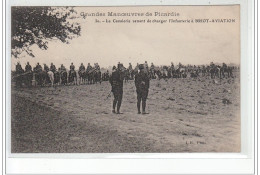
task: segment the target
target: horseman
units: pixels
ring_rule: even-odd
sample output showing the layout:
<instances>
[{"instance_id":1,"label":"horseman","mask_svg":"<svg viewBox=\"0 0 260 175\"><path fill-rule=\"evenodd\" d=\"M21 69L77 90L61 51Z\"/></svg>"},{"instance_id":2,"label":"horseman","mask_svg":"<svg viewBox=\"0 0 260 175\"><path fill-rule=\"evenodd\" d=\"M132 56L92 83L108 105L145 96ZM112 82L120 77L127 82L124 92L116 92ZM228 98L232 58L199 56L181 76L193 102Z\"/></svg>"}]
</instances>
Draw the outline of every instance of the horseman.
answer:
<instances>
[{"instance_id":1,"label":"horseman","mask_svg":"<svg viewBox=\"0 0 260 175\"><path fill-rule=\"evenodd\" d=\"M92 67L89 62L86 70L88 73L92 68Z\"/></svg>"},{"instance_id":2,"label":"horseman","mask_svg":"<svg viewBox=\"0 0 260 175\"><path fill-rule=\"evenodd\" d=\"M133 64L129 63L128 70L132 70L133 68L132 69L132 65Z\"/></svg>"},{"instance_id":3,"label":"horseman","mask_svg":"<svg viewBox=\"0 0 260 175\"><path fill-rule=\"evenodd\" d=\"M20 74L24 72L24 70L22 68L21 64L18 62L16 66L16 74Z\"/></svg>"},{"instance_id":4,"label":"horseman","mask_svg":"<svg viewBox=\"0 0 260 175\"><path fill-rule=\"evenodd\" d=\"M85 71L85 67L82 62L79 68L79 72Z\"/></svg>"},{"instance_id":5,"label":"horseman","mask_svg":"<svg viewBox=\"0 0 260 175\"><path fill-rule=\"evenodd\" d=\"M30 64L29 63L28 61L27 64L25 67L25 72L31 72L32 70L32 68Z\"/></svg>"},{"instance_id":6,"label":"horseman","mask_svg":"<svg viewBox=\"0 0 260 175\"><path fill-rule=\"evenodd\" d=\"M52 63L51 62L50 69L53 73L55 73L57 69L56 70L56 66Z\"/></svg>"},{"instance_id":7,"label":"horseman","mask_svg":"<svg viewBox=\"0 0 260 175\"><path fill-rule=\"evenodd\" d=\"M44 65L44 71L47 72L50 70L48 66L45 64Z\"/></svg>"},{"instance_id":8,"label":"horseman","mask_svg":"<svg viewBox=\"0 0 260 175\"><path fill-rule=\"evenodd\" d=\"M100 67L98 63L93 64L95 65L95 69L98 71L100 71Z\"/></svg>"},{"instance_id":9,"label":"horseman","mask_svg":"<svg viewBox=\"0 0 260 175\"><path fill-rule=\"evenodd\" d=\"M148 73L149 70L147 61L145 61L145 63L143 65L146 72Z\"/></svg>"},{"instance_id":10,"label":"horseman","mask_svg":"<svg viewBox=\"0 0 260 175\"><path fill-rule=\"evenodd\" d=\"M175 72L174 64L175 63L171 62L170 70L171 70L172 77L173 77Z\"/></svg>"},{"instance_id":11,"label":"horseman","mask_svg":"<svg viewBox=\"0 0 260 175\"><path fill-rule=\"evenodd\" d=\"M61 72L66 71L66 69L64 65L62 63L60 69Z\"/></svg>"},{"instance_id":12,"label":"horseman","mask_svg":"<svg viewBox=\"0 0 260 175\"><path fill-rule=\"evenodd\" d=\"M38 73L42 71L42 67L39 63L39 61L34 69L36 73Z\"/></svg>"},{"instance_id":13,"label":"horseman","mask_svg":"<svg viewBox=\"0 0 260 175\"><path fill-rule=\"evenodd\" d=\"M155 79L155 67L153 63L151 63L150 71L151 75L151 78L154 79Z\"/></svg>"},{"instance_id":14,"label":"horseman","mask_svg":"<svg viewBox=\"0 0 260 175\"><path fill-rule=\"evenodd\" d=\"M75 67L72 62L70 66L70 70L69 74L71 74L72 71L75 71Z\"/></svg>"}]
</instances>

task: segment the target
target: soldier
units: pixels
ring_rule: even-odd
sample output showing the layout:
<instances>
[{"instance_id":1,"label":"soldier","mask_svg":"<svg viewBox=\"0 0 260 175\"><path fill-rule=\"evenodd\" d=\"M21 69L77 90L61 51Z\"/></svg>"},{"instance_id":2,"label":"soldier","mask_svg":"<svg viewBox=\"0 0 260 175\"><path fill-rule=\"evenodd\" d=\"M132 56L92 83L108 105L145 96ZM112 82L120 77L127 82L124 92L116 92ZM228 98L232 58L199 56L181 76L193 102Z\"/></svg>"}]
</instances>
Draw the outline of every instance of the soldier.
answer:
<instances>
[{"instance_id":1,"label":"soldier","mask_svg":"<svg viewBox=\"0 0 260 175\"><path fill-rule=\"evenodd\" d=\"M99 71L100 69L100 67L98 63L95 63L95 69Z\"/></svg>"},{"instance_id":2,"label":"soldier","mask_svg":"<svg viewBox=\"0 0 260 175\"><path fill-rule=\"evenodd\" d=\"M28 61L27 64L25 67L25 72L31 72L32 70L32 68L30 64L29 63Z\"/></svg>"},{"instance_id":3,"label":"soldier","mask_svg":"<svg viewBox=\"0 0 260 175\"><path fill-rule=\"evenodd\" d=\"M44 71L48 72L49 71L49 67L45 64L44 65Z\"/></svg>"},{"instance_id":4,"label":"soldier","mask_svg":"<svg viewBox=\"0 0 260 175\"><path fill-rule=\"evenodd\" d=\"M139 72L135 77L135 83L137 95L137 104L138 114L141 114L140 108L141 104L141 100L142 102L142 114L149 114L145 111L146 105L146 100L148 95L149 89L149 77L147 73L145 73L144 66L145 65L141 64L139 66Z\"/></svg>"},{"instance_id":5,"label":"soldier","mask_svg":"<svg viewBox=\"0 0 260 175\"><path fill-rule=\"evenodd\" d=\"M42 71L42 67L39 63L39 61L34 69L37 73L41 71Z\"/></svg>"},{"instance_id":6,"label":"soldier","mask_svg":"<svg viewBox=\"0 0 260 175\"><path fill-rule=\"evenodd\" d=\"M74 71L75 69L75 67L72 62L70 66L70 71Z\"/></svg>"},{"instance_id":7,"label":"soldier","mask_svg":"<svg viewBox=\"0 0 260 175\"><path fill-rule=\"evenodd\" d=\"M82 62L79 68L79 72L84 71L85 71L85 66L83 64Z\"/></svg>"},{"instance_id":8,"label":"soldier","mask_svg":"<svg viewBox=\"0 0 260 175\"><path fill-rule=\"evenodd\" d=\"M147 61L145 61L144 66L145 71L148 73L149 70Z\"/></svg>"},{"instance_id":9,"label":"soldier","mask_svg":"<svg viewBox=\"0 0 260 175\"><path fill-rule=\"evenodd\" d=\"M153 63L151 63L150 71L151 75L151 79L152 77L154 80L155 76L155 68Z\"/></svg>"},{"instance_id":10,"label":"soldier","mask_svg":"<svg viewBox=\"0 0 260 175\"><path fill-rule=\"evenodd\" d=\"M66 69L64 65L62 64L61 63L60 71L66 71Z\"/></svg>"},{"instance_id":11,"label":"soldier","mask_svg":"<svg viewBox=\"0 0 260 175\"><path fill-rule=\"evenodd\" d=\"M16 73L19 74L23 73L24 71L22 68L21 64L18 62L16 66Z\"/></svg>"},{"instance_id":12,"label":"soldier","mask_svg":"<svg viewBox=\"0 0 260 175\"><path fill-rule=\"evenodd\" d=\"M131 70L132 70L132 66L130 62L129 65L128 69Z\"/></svg>"},{"instance_id":13,"label":"soldier","mask_svg":"<svg viewBox=\"0 0 260 175\"><path fill-rule=\"evenodd\" d=\"M54 74L56 71L56 67L52 62L51 64L50 69Z\"/></svg>"},{"instance_id":14,"label":"soldier","mask_svg":"<svg viewBox=\"0 0 260 175\"><path fill-rule=\"evenodd\" d=\"M88 73L92 68L93 67L89 64L91 63L88 63L87 70Z\"/></svg>"},{"instance_id":15,"label":"soldier","mask_svg":"<svg viewBox=\"0 0 260 175\"><path fill-rule=\"evenodd\" d=\"M114 65L112 72L112 74L109 81L110 81L111 87L112 85L112 90L111 90L114 96L113 104L113 108L112 112L114 113L121 114L120 112L121 102L122 104L123 90L123 80L124 78L122 72L120 70L121 65L119 63L117 70L115 66ZM117 106L117 111L115 111L115 107Z\"/></svg>"}]
</instances>

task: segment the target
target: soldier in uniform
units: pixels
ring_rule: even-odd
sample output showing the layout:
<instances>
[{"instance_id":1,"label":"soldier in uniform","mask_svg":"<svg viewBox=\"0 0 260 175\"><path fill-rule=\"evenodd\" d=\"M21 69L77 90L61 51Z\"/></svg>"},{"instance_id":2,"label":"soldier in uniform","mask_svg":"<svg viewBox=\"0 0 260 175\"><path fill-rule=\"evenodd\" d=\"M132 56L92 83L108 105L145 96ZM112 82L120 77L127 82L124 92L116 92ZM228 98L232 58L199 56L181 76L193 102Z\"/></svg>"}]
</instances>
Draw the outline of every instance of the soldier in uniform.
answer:
<instances>
[{"instance_id":1,"label":"soldier in uniform","mask_svg":"<svg viewBox=\"0 0 260 175\"><path fill-rule=\"evenodd\" d=\"M48 72L49 71L49 67L45 64L44 65L44 71Z\"/></svg>"},{"instance_id":2,"label":"soldier in uniform","mask_svg":"<svg viewBox=\"0 0 260 175\"><path fill-rule=\"evenodd\" d=\"M22 68L21 64L18 62L16 66L16 73L19 74L23 73L24 71Z\"/></svg>"},{"instance_id":3,"label":"soldier in uniform","mask_svg":"<svg viewBox=\"0 0 260 175\"><path fill-rule=\"evenodd\" d=\"M154 79L155 79L155 68L153 63L151 63L150 71L151 75L151 78Z\"/></svg>"},{"instance_id":4,"label":"soldier in uniform","mask_svg":"<svg viewBox=\"0 0 260 175\"><path fill-rule=\"evenodd\" d=\"M74 71L75 69L75 67L72 62L70 66L70 71Z\"/></svg>"},{"instance_id":5,"label":"soldier in uniform","mask_svg":"<svg viewBox=\"0 0 260 175\"><path fill-rule=\"evenodd\" d=\"M112 112L114 113L121 114L120 112L121 102L122 104L123 90L123 80L124 78L122 72L120 70L121 66L119 63L117 70L115 66L114 65L112 72L112 76L111 74L110 80L109 80L112 87L112 90L111 90L114 96L113 104L113 108ZM117 111L115 111L116 105L117 107Z\"/></svg>"},{"instance_id":6,"label":"soldier in uniform","mask_svg":"<svg viewBox=\"0 0 260 175\"><path fill-rule=\"evenodd\" d=\"M84 71L85 71L85 66L83 64L82 62L79 68L79 72Z\"/></svg>"},{"instance_id":7,"label":"soldier in uniform","mask_svg":"<svg viewBox=\"0 0 260 175\"><path fill-rule=\"evenodd\" d=\"M139 65L139 70L140 70L136 76L135 77L135 83L137 95L137 104L138 114L141 114L141 109L140 111L141 104L141 100L142 102L142 114L149 114L145 111L146 107L146 100L148 96L149 88L149 77L147 73L146 73L144 69L144 65L142 64Z\"/></svg>"},{"instance_id":8,"label":"soldier in uniform","mask_svg":"<svg viewBox=\"0 0 260 175\"><path fill-rule=\"evenodd\" d=\"M54 74L56 71L56 66L52 63L51 62L50 69Z\"/></svg>"},{"instance_id":9,"label":"soldier in uniform","mask_svg":"<svg viewBox=\"0 0 260 175\"><path fill-rule=\"evenodd\" d=\"M31 72L32 70L32 68L30 64L29 63L28 61L27 64L25 67L25 72Z\"/></svg>"},{"instance_id":10,"label":"soldier in uniform","mask_svg":"<svg viewBox=\"0 0 260 175\"><path fill-rule=\"evenodd\" d=\"M89 72L92 68L93 67L89 64L91 63L88 63L87 70L85 71Z\"/></svg>"},{"instance_id":11,"label":"soldier in uniform","mask_svg":"<svg viewBox=\"0 0 260 175\"><path fill-rule=\"evenodd\" d=\"M37 73L41 72L42 70L42 66L38 63L40 62L38 62L35 68L34 68Z\"/></svg>"},{"instance_id":12,"label":"soldier in uniform","mask_svg":"<svg viewBox=\"0 0 260 175\"><path fill-rule=\"evenodd\" d=\"M61 63L60 71L66 71L66 69L64 65L62 64Z\"/></svg>"}]
</instances>

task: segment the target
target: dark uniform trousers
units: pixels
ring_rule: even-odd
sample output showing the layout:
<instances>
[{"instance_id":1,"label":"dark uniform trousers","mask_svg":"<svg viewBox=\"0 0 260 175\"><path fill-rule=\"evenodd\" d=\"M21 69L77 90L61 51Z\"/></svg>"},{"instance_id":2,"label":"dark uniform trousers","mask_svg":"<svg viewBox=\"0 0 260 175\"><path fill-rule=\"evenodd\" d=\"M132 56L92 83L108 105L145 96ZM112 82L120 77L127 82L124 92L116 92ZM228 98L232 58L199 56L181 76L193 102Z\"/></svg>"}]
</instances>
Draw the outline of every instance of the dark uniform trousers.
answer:
<instances>
[{"instance_id":1,"label":"dark uniform trousers","mask_svg":"<svg viewBox=\"0 0 260 175\"><path fill-rule=\"evenodd\" d=\"M141 100L142 102L142 111L145 111L146 106L146 102L148 95L149 90L148 89L146 90L137 90L137 104L138 112L140 112Z\"/></svg>"},{"instance_id":2,"label":"dark uniform trousers","mask_svg":"<svg viewBox=\"0 0 260 175\"><path fill-rule=\"evenodd\" d=\"M148 96L149 88L149 78L147 73L143 72L139 72L136 76L135 79L135 83L137 95L137 104L138 112L140 112L140 108L141 102L142 100L142 111L145 112L146 105L146 101Z\"/></svg>"}]
</instances>

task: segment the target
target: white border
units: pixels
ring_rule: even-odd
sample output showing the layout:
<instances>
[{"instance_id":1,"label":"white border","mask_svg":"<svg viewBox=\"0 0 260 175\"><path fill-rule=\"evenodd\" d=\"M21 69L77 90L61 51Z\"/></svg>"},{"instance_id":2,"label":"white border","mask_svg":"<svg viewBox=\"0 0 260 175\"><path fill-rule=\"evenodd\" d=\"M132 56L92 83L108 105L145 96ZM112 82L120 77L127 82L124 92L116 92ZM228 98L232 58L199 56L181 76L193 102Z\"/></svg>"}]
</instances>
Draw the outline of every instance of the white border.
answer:
<instances>
[{"instance_id":1,"label":"white border","mask_svg":"<svg viewBox=\"0 0 260 175\"><path fill-rule=\"evenodd\" d=\"M45 174L51 173L52 174L60 173L65 174L84 174L88 173L93 174L102 174L106 173L119 174L125 173L130 174L136 173L141 174L145 173L166 174L172 173L183 174L194 174L192 173L201 174L219 174L223 173L228 174L253 174L254 170L254 114L254 93L253 89L254 85L254 77L253 42L253 4L252 0L194 0L160 1L156 0L144 1L132 1L128 0L124 1L106 1L102 0L98 1L80 1L58 0L54 1L48 0L43 1L37 0L27 1L29 0L7 0L6 9L6 36L7 40L6 51L6 100L6 133L10 136L11 117L10 116L10 84L11 63L10 52L10 6L37 6L35 5L50 6L98 6L155 5L221 5L240 4L241 14L241 107L241 138L242 142L241 149L241 154L230 154L226 153L208 154L187 154L183 153L173 154L10 154L10 137L7 137L6 147L7 152L6 161L6 170L7 174L34 174L38 173Z\"/></svg>"}]
</instances>

